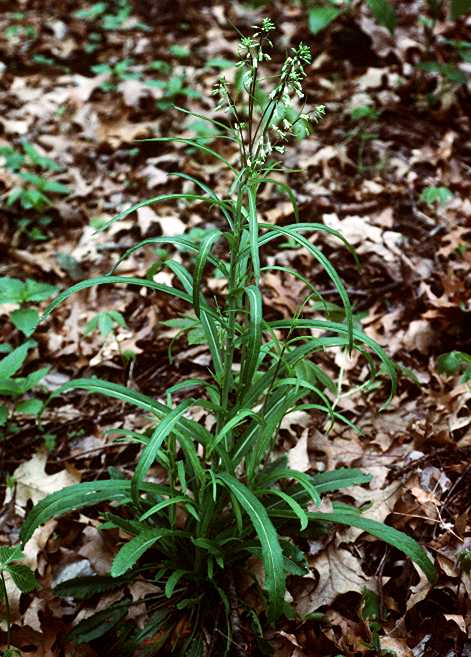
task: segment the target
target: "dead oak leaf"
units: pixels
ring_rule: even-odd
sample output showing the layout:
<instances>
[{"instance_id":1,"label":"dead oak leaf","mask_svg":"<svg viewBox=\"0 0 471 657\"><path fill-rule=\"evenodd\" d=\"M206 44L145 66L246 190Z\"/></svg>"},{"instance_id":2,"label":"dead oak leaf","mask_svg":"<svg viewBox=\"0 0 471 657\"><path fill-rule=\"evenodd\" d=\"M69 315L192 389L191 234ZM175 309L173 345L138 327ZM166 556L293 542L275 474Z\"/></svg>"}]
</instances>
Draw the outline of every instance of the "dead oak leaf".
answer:
<instances>
[{"instance_id":1,"label":"dead oak leaf","mask_svg":"<svg viewBox=\"0 0 471 657\"><path fill-rule=\"evenodd\" d=\"M330 605L338 595L350 592L362 593L364 589L373 587L372 578L365 576L362 571L359 559L346 550L331 545L315 559L313 565L319 576L317 586L313 589L306 587L307 592L296 601L297 612L302 616L313 612L325 605Z\"/></svg>"}]
</instances>

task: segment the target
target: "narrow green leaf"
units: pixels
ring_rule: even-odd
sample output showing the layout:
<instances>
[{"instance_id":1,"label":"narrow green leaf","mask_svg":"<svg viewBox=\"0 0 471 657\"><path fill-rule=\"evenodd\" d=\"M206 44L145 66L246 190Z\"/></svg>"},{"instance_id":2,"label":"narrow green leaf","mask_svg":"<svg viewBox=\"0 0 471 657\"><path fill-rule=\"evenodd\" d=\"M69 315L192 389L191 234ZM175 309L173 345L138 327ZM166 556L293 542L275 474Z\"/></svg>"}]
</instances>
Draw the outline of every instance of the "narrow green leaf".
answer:
<instances>
[{"instance_id":1,"label":"narrow green leaf","mask_svg":"<svg viewBox=\"0 0 471 657\"><path fill-rule=\"evenodd\" d=\"M111 574L112 577L119 577L125 574L128 570L132 568L141 556L155 544L162 536L162 530L149 530L143 531L122 546L114 558L112 563Z\"/></svg>"},{"instance_id":2,"label":"narrow green leaf","mask_svg":"<svg viewBox=\"0 0 471 657\"><path fill-rule=\"evenodd\" d=\"M68 391L78 389L83 389L88 392L101 394L135 406L149 412L153 412L159 417L164 416L169 410L165 405L146 395L137 391L122 385L96 378L84 378L69 381L58 388L51 393L51 398L54 398Z\"/></svg>"},{"instance_id":3,"label":"narrow green leaf","mask_svg":"<svg viewBox=\"0 0 471 657\"><path fill-rule=\"evenodd\" d=\"M109 575L92 575L69 579L55 586L53 590L55 595L62 597L72 597L79 600L85 600L99 594L114 590L118 588L128 581L126 578L114 578Z\"/></svg>"},{"instance_id":4,"label":"narrow green leaf","mask_svg":"<svg viewBox=\"0 0 471 657\"><path fill-rule=\"evenodd\" d=\"M299 210L295 194L292 189L289 185L273 178L265 177L256 179L258 184L267 183L274 185L278 187L287 194L292 206L295 219L297 223L299 220Z\"/></svg>"},{"instance_id":5,"label":"narrow green leaf","mask_svg":"<svg viewBox=\"0 0 471 657\"><path fill-rule=\"evenodd\" d=\"M221 161L234 173L238 173L236 168L232 166L228 160L212 149L194 140L180 137L157 137L148 139L136 140L139 141L172 142L181 143L185 144L212 156L213 157Z\"/></svg>"},{"instance_id":6,"label":"narrow green leaf","mask_svg":"<svg viewBox=\"0 0 471 657\"><path fill-rule=\"evenodd\" d=\"M167 598L171 597L174 591L176 586L180 580L187 572L186 570L182 569L176 569L169 577L166 583L165 588L165 594Z\"/></svg>"},{"instance_id":7,"label":"narrow green leaf","mask_svg":"<svg viewBox=\"0 0 471 657\"><path fill-rule=\"evenodd\" d=\"M331 331L346 336L350 335L348 327L342 324L325 320L306 319L302 318L301 319L283 320L279 320L269 323L272 329L303 329L310 328ZM396 367L379 344L357 328L353 328L353 339L365 344L379 357L385 368L391 380L391 388L389 397L383 407L387 405L396 391L397 381Z\"/></svg>"},{"instance_id":8,"label":"narrow green leaf","mask_svg":"<svg viewBox=\"0 0 471 657\"><path fill-rule=\"evenodd\" d=\"M163 442L172 431L182 416L190 406L194 404L194 400L190 399L183 402L173 410L168 410L165 417L162 419L154 431L148 443L144 448L138 462L134 475L132 479L131 490L133 498L136 504L140 503L139 497L140 491L140 487L149 469L153 464L156 458L158 452Z\"/></svg>"},{"instance_id":9,"label":"narrow green leaf","mask_svg":"<svg viewBox=\"0 0 471 657\"><path fill-rule=\"evenodd\" d=\"M429 558L423 549L416 541L406 534L380 522L364 517L358 513L347 511L335 511L331 512L307 512L309 520L316 521L325 521L348 526L356 527L380 539L401 551L410 558L420 567L431 583L435 583L437 575L433 562ZM285 518L294 517L291 511L269 511L270 516L276 518Z\"/></svg>"},{"instance_id":10,"label":"narrow green leaf","mask_svg":"<svg viewBox=\"0 0 471 657\"><path fill-rule=\"evenodd\" d=\"M209 233L201 242L198 255L196 260L193 278L193 307L195 312L198 317L200 316L200 303L202 279L204 271L209 255L214 244L222 235L221 231L216 230Z\"/></svg>"},{"instance_id":11,"label":"narrow green leaf","mask_svg":"<svg viewBox=\"0 0 471 657\"><path fill-rule=\"evenodd\" d=\"M109 226L141 208L158 203L173 200L202 201L209 201L208 197L197 194L173 193L169 193L165 194L162 194L139 202L133 205L116 215L110 220L100 227L100 231L106 230Z\"/></svg>"},{"instance_id":12,"label":"narrow green leaf","mask_svg":"<svg viewBox=\"0 0 471 657\"><path fill-rule=\"evenodd\" d=\"M51 397L55 397L67 391L75 389L83 389L89 392L104 395L134 405L143 410L154 413L159 419L167 416L171 409L163 404L137 391L130 389L125 386L98 379L76 379L68 382L53 392ZM195 438L203 445L207 445L211 438L211 434L202 426L196 422L182 418L178 423L178 439L191 466L196 476L200 481L204 480L204 472L193 444Z\"/></svg>"},{"instance_id":13,"label":"narrow green leaf","mask_svg":"<svg viewBox=\"0 0 471 657\"><path fill-rule=\"evenodd\" d=\"M262 548L262 555L265 574L265 586L268 596L268 617L273 621L283 613L285 586L285 576L283 566L283 556L277 533L263 505L247 487L229 473L217 474L218 479L228 488L247 513L254 527Z\"/></svg>"},{"instance_id":14,"label":"narrow green leaf","mask_svg":"<svg viewBox=\"0 0 471 657\"><path fill-rule=\"evenodd\" d=\"M250 427L245 433L240 436L232 458L234 468L238 465L244 456L246 457L246 468L249 481L253 478L257 468L264 458L273 441L276 432L276 428L284 416L295 403L300 395L304 395L304 392L295 392L280 388L271 395L269 402L265 405L264 416L264 427L256 425Z\"/></svg>"},{"instance_id":15,"label":"narrow green leaf","mask_svg":"<svg viewBox=\"0 0 471 657\"><path fill-rule=\"evenodd\" d=\"M276 488L272 488L270 489L261 489L257 490L258 495L262 496L265 495L274 495L280 498L288 505L300 521L300 528L302 532L308 525L309 520L305 511L294 498L282 491Z\"/></svg>"},{"instance_id":16,"label":"narrow green leaf","mask_svg":"<svg viewBox=\"0 0 471 657\"><path fill-rule=\"evenodd\" d=\"M302 246L321 264L328 275L331 279L338 292L344 307L349 339L349 350L353 345L353 319L350 301L346 290L337 272L328 259L321 251L302 235L295 230L276 226L271 226L272 232L281 234L291 238Z\"/></svg>"},{"instance_id":17,"label":"narrow green leaf","mask_svg":"<svg viewBox=\"0 0 471 657\"><path fill-rule=\"evenodd\" d=\"M301 223L292 224L282 227L286 230L291 231L295 231L299 233L308 232L319 232L328 234L342 242L354 259L357 267L360 267L360 263L356 251L346 238L338 231L327 225L315 222L299 222ZM271 231L274 225L261 222L260 227L269 231L261 236L259 240L259 246L262 246L279 237L278 233Z\"/></svg>"},{"instance_id":18,"label":"narrow green leaf","mask_svg":"<svg viewBox=\"0 0 471 657\"><path fill-rule=\"evenodd\" d=\"M292 479L298 483L306 492L308 496L314 503L317 507L321 504L321 500L318 488L314 485L310 476L305 473L288 468L276 471L277 481L285 479Z\"/></svg>"},{"instance_id":19,"label":"narrow green leaf","mask_svg":"<svg viewBox=\"0 0 471 657\"><path fill-rule=\"evenodd\" d=\"M253 187L247 187L248 205L248 211L249 233L251 257L253 272L256 286L260 286L260 263L258 239L258 227L256 203L256 193Z\"/></svg>"},{"instance_id":20,"label":"narrow green leaf","mask_svg":"<svg viewBox=\"0 0 471 657\"><path fill-rule=\"evenodd\" d=\"M319 493L331 492L344 489L356 485L362 485L371 481L372 475L363 472L355 468L338 468L340 469L318 473L312 476L311 481L316 487Z\"/></svg>"},{"instance_id":21,"label":"narrow green leaf","mask_svg":"<svg viewBox=\"0 0 471 657\"><path fill-rule=\"evenodd\" d=\"M254 374L257 369L261 345L262 329L262 321L263 317L262 310L262 299L260 289L255 286L250 286L244 289L249 301L249 310L250 314L246 349L241 367L240 379L241 389L241 398L243 398L243 393L250 387Z\"/></svg>"},{"instance_id":22,"label":"narrow green leaf","mask_svg":"<svg viewBox=\"0 0 471 657\"><path fill-rule=\"evenodd\" d=\"M30 539L35 529L52 518L57 518L67 513L108 500L118 501L129 499L131 482L127 480L105 480L103 481L85 482L68 487L49 495L34 506L23 523L20 533L20 538L23 545Z\"/></svg>"},{"instance_id":23,"label":"narrow green leaf","mask_svg":"<svg viewBox=\"0 0 471 657\"><path fill-rule=\"evenodd\" d=\"M127 616L129 603L123 604L122 603L98 612L92 616L78 623L67 636L67 639L78 644L88 643L101 637L108 632Z\"/></svg>"},{"instance_id":24,"label":"narrow green leaf","mask_svg":"<svg viewBox=\"0 0 471 657\"><path fill-rule=\"evenodd\" d=\"M5 405L1 404L0 405L0 427L4 427L8 420L8 409Z\"/></svg>"},{"instance_id":25,"label":"narrow green leaf","mask_svg":"<svg viewBox=\"0 0 471 657\"><path fill-rule=\"evenodd\" d=\"M145 246L157 244L168 244L177 247L182 247L193 253L197 254L199 250L198 246L193 243L189 238L181 236L161 236L159 237L152 237L141 241L129 248L117 261L110 273L111 275L118 268L120 264L138 250L144 248ZM224 273L226 273L226 268L224 263L220 259L216 258L210 254L208 257L208 261Z\"/></svg>"},{"instance_id":26,"label":"narrow green leaf","mask_svg":"<svg viewBox=\"0 0 471 657\"><path fill-rule=\"evenodd\" d=\"M200 319L210 351L215 372L218 379L223 369L222 353L218 331L217 320L206 312L207 311L201 310Z\"/></svg>"},{"instance_id":27,"label":"narrow green leaf","mask_svg":"<svg viewBox=\"0 0 471 657\"><path fill-rule=\"evenodd\" d=\"M68 288L59 294L47 307L44 312L42 319L46 318L65 300L74 294L88 288L98 285L123 284L135 285L152 289L186 301L190 304L192 300L190 296L181 290L157 283L151 280L125 276L103 276L82 281Z\"/></svg>"},{"instance_id":28,"label":"narrow green leaf","mask_svg":"<svg viewBox=\"0 0 471 657\"><path fill-rule=\"evenodd\" d=\"M184 495L177 495L173 497L165 500L163 500L149 509L143 514L140 516L139 521L141 522L147 519L167 507L181 503L192 507L195 513L195 509L193 501L188 496Z\"/></svg>"},{"instance_id":29,"label":"narrow green leaf","mask_svg":"<svg viewBox=\"0 0 471 657\"><path fill-rule=\"evenodd\" d=\"M259 425L263 424L263 418L254 411L250 409L241 409L231 418L226 423L216 435L208 446L208 456L210 456L212 452L219 443L231 432L238 426L241 424L249 417L253 418ZM226 449L229 447L226 443Z\"/></svg>"}]
</instances>

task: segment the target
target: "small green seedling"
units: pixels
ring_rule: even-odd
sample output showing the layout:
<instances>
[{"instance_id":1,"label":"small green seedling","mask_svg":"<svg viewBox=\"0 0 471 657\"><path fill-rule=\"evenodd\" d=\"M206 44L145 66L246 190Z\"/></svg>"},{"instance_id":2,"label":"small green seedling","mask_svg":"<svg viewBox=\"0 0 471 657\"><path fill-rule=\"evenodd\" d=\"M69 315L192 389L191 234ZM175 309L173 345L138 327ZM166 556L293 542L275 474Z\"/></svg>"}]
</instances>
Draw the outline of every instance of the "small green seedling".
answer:
<instances>
[{"instance_id":1,"label":"small green seedling","mask_svg":"<svg viewBox=\"0 0 471 657\"><path fill-rule=\"evenodd\" d=\"M31 279L24 281L15 278L7 277L2 277L0 280L0 306L3 304L16 304L21 307L15 310L10 313L9 318L16 328L27 337L31 336L35 330L39 322L39 314L37 310L31 306L47 299L57 292L57 287Z\"/></svg>"},{"instance_id":2,"label":"small green seedling","mask_svg":"<svg viewBox=\"0 0 471 657\"><path fill-rule=\"evenodd\" d=\"M357 166L359 173L364 173L371 167L364 164L365 150L369 142L377 138L378 134L373 128L380 117L381 112L371 105L363 105L353 108L350 112L351 119L356 125L348 132L346 142L353 141L358 142L357 162Z\"/></svg>"},{"instance_id":3,"label":"small green seedling","mask_svg":"<svg viewBox=\"0 0 471 657\"><path fill-rule=\"evenodd\" d=\"M441 355L437 361L437 368L439 373L454 376L458 374L462 374L460 381L461 383L465 383L471 380L471 355L460 351L453 351Z\"/></svg>"},{"instance_id":4,"label":"small green seedling","mask_svg":"<svg viewBox=\"0 0 471 657\"><path fill-rule=\"evenodd\" d=\"M420 196L420 201L426 204L430 207L437 205L445 206L453 197L453 193L447 187L441 186L436 187L434 186L427 186L422 192Z\"/></svg>"},{"instance_id":5,"label":"small green seedling","mask_svg":"<svg viewBox=\"0 0 471 657\"><path fill-rule=\"evenodd\" d=\"M74 12L73 15L76 19L83 20L95 25L99 25L104 31L130 30L135 29L148 30L147 26L137 21L131 21L132 10L132 6L128 0L115 0L112 2L97 2L86 8Z\"/></svg>"},{"instance_id":6,"label":"small green seedling","mask_svg":"<svg viewBox=\"0 0 471 657\"><path fill-rule=\"evenodd\" d=\"M8 208L17 205L23 210L32 211L34 215L42 213L45 208L53 205L50 194L68 195L72 190L60 182L44 177L45 172L57 173L63 170L61 166L52 159L42 154L28 140L21 140L21 150L9 146L0 148L0 155L4 161L3 166L14 174L18 182L8 192L6 204ZM33 220L29 217L23 217L17 222L20 233L25 232L34 240L48 239L41 229L48 226L51 221L50 217L43 215L34 219L35 226L31 226Z\"/></svg>"},{"instance_id":7,"label":"small green seedling","mask_svg":"<svg viewBox=\"0 0 471 657\"><path fill-rule=\"evenodd\" d=\"M83 330L84 335L89 335L98 330L103 339L106 339L110 334L114 334L116 327L127 328L126 322L123 316L120 312L113 310L108 311L103 311L98 313L91 319L87 322Z\"/></svg>"},{"instance_id":8,"label":"small green seedling","mask_svg":"<svg viewBox=\"0 0 471 657\"><path fill-rule=\"evenodd\" d=\"M146 80L146 86L157 88L162 90L162 97L156 101L156 107L161 111L165 111L172 108L178 99L185 98L201 98L201 93L187 84L187 79L185 71L179 73L175 73L167 79L162 80L152 79Z\"/></svg>"},{"instance_id":9,"label":"small green seedling","mask_svg":"<svg viewBox=\"0 0 471 657\"><path fill-rule=\"evenodd\" d=\"M28 340L15 349L11 349L0 361L0 397L8 397L13 403L13 412L36 416L41 412L43 405L41 400L34 398L20 399L27 393L37 386L47 373L50 367L41 368L23 377L14 376L20 371L24 364L30 350L38 344L33 340ZM0 404L0 426L5 426L9 418L9 408L12 405Z\"/></svg>"},{"instance_id":10,"label":"small green seedling","mask_svg":"<svg viewBox=\"0 0 471 657\"><path fill-rule=\"evenodd\" d=\"M135 66L132 59L124 59L112 64L100 64L92 66L91 70L98 75L106 75L107 79L101 83L100 88L104 91L115 91L119 82L127 80L139 79L142 74L140 71L136 71L133 67Z\"/></svg>"},{"instance_id":11,"label":"small green seedling","mask_svg":"<svg viewBox=\"0 0 471 657\"><path fill-rule=\"evenodd\" d=\"M128 328L125 320L123 316L120 312L113 310L103 311L98 313L88 321L83 330L84 335L89 335L94 332L98 332L103 340L107 340L110 336L114 339L122 361L125 366L136 357L134 350L122 350L120 341L118 338L118 332L119 328L125 329Z\"/></svg>"},{"instance_id":12,"label":"small green seedling","mask_svg":"<svg viewBox=\"0 0 471 657\"><path fill-rule=\"evenodd\" d=\"M471 548L464 548L458 555L458 563L462 572L467 573L467 574L471 573Z\"/></svg>"},{"instance_id":13,"label":"small green seedling","mask_svg":"<svg viewBox=\"0 0 471 657\"><path fill-rule=\"evenodd\" d=\"M17 588L23 593L29 593L39 585L31 569L26 565L19 563L26 558L20 546L0 546L0 603L3 603L5 619L7 624L7 648L2 652L3 657L21 657L21 652L11 645L11 615L5 575L9 576L13 581Z\"/></svg>"}]
</instances>

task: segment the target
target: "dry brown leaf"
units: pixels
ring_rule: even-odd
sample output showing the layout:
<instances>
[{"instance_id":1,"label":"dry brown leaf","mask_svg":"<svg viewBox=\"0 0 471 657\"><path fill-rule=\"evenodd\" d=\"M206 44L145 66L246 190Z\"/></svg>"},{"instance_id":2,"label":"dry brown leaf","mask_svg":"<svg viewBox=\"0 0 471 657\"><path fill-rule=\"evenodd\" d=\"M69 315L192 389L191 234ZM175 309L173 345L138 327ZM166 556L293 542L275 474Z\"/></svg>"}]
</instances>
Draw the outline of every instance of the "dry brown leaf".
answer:
<instances>
[{"instance_id":1,"label":"dry brown leaf","mask_svg":"<svg viewBox=\"0 0 471 657\"><path fill-rule=\"evenodd\" d=\"M308 431L306 428L302 433L295 446L287 452L288 460L288 464L291 469L300 471L301 472L306 472L310 467L310 460L307 448Z\"/></svg>"},{"instance_id":2,"label":"dry brown leaf","mask_svg":"<svg viewBox=\"0 0 471 657\"><path fill-rule=\"evenodd\" d=\"M15 500L17 508L20 513L24 513L25 507L30 500L35 504L48 495L80 481L80 474L74 467L68 466L64 469L54 474L50 475L45 472L48 456L46 452L40 451L35 454L31 459L21 464L13 473L16 485L15 492Z\"/></svg>"},{"instance_id":3,"label":"dry brown leaf","mask_svg":"<svg viewBox=\"0 0 471 657\"><path fill-rule=\"evenodd\" d=\"M315 558L311 566L317 571L319 578L317 585L305 595L301 594L295 602L298 613L302 616L314 612L322 606L331 604L338 595L354 591L360 593L366 588L374 589L373 578L368 577L362 573L360 558L354 556L348 551L331 544L328 548Z\"/></svg>"}]
</instances>

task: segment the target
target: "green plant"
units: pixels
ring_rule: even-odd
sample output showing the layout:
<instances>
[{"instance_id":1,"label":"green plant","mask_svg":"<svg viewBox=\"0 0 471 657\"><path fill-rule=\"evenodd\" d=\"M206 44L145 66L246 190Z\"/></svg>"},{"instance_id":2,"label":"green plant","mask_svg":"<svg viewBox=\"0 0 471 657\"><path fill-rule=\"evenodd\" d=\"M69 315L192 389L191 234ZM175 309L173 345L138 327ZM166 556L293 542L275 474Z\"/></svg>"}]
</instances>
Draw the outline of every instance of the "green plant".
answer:
<instances>
[{"instance_id":1,"label":"green plant","mask_svg":"<svg viewBox=\"0 0 471 657\"><path fill-rule=\"evenodd\" d=\"M137 21L131 21L132 6L128 0L115 0L112 2L98 2L93 4L87 8L78 10L73 15L74 17L98 25L105 31L130 30L139 28L146 30L147 26Z\"/></svg>"},{"instance_id":2,"label":"green plant","mask_svg":"<svg viewBox=\"0 0 471 657\"><path fill-rule=\"evenodd\" d=\"M21 656L21 652L17 649L11 646L11 621L10 608L6 583L5 575L9 576L20 591L26 593L31 591L36 588L38 584L31 569L27 566L18 562L24 560L25 556L22 551L20 546L0 546L0 602L3 603L5 618L7 625L7 647L2 653L2 657L13 657L17 655Z\"/></svg>"},{"instance_id":3,"label":"green plant","mask_svg":"<svg viewBox=\"0 0 471 657\"><path fill-rule=\"evenodd\" d=\"M26 360L29 350L36 346L37 343L33 340L29 340L24 343L15 349L7 350L7 355L0 360L0 397L7 397L14 401L13 411L17 413L21 413L29 415L38 415L44 406L41 400L34 398L19 399L38 385L43 377L48 373L49 367L41 368L23 377L14 377L21 369ZM9 407L4 404L0 404L0 426L4 426L7 422L9 417Z\"/></svg>"},{"instance_id":4,"label":"green plant","mask_svg":"<svg viewBox=\"0 0 471 657\"><path fill-rule=\"evenodd\" d=\"M377 109L370 105L363 105L353 108L350 112L351 119L355 123L355 127L350 130L347 134L346 142L353 141L358 144L358 148L356 158L356 162L359 173L364 173L372 166L367 166L364 161L365 151L368 143L379 136L375 129L378 120L381 114Z\"/></svg>"},{"instance_id":5,"label":"green plant","mask_svg":"<svg viewBox=\"0 0 471 657\"><path fill-rule=\"evenodd\" d=\"M143 75L140 71L133 70L134 63L133 60L127 58L119 61L114 64L98 64L91 67L91 70L98 75L106 75L107 79L101 83L100 88L104 91L112 91L116 90L118 82L125 80L138 79Z\"/></svg>"},{"instance_id":6,"label":"green plant","mask_svg":"<svg viewBox=\"0 0 471 657\"><path fill-rule=\"evenodd\" d=\"M109 502L113 509L104 513L102 529L120 531L129 537L118 549L109 576L73 579L56 587L57 594L85 599L128 583L143 573L162 588L146 599L150 619L143 630L122 625L131 601L127 598L77 625L70 636L82 643L108 636L100 654L132 655L139 643L145 654L169 653L197 657L206 654L228 655L233 643L240 641L240 615L260 635L263 623L274 623L282 614L295 615L285 600L287 575L305 575L308 567L299 540L324 532L329 523L358 527L391 544L416 561L433 581L434 566L416 541L393 528L363 516L355 507L333 502L332 512L318 509L323 494L370 481L370 477L353 468L309 475L289 468L286 457L273 458L282 419L294 409L324 414L329 420L355 426L332 403L341 386L310 358L334 346L366 354L373 378L376 371L370 353L376 354L395 387L396 369L383 350L355 325L346 289L328 258L306 236L318 231L333 235L351 249L342 235L322 224L301 222L293 190L278 177L282 168L277 156L302 123L307 134L323 112L304 110L302 85L312 54L303 43L289 51L270 91L255 95L256 86L266 79L263 70L274 24L266 18L259 29L241 41L239 66L248 102L236 104L229 83L221 77L214 90L228 123L208 119L240 152L237 165L206 145L184 138L161 137L154 141L182 143L222 162L233 179L224 197L186 172L175 174L194 184L195 192L163 194L141 202L118 214L112 221L118 221L143 206L173 200L204 203L219 210L224 227L212 230L197 244L186 236L148 238L132 247L119 260L111 274L80 282L61 293L48 307L45 317L75 292L97 285L122 284L147 288L187 303L207 343L212 363L203 377L184 380L166 390L166 404L128 387L100 379L74 379L52 393L53 398L68 391L81 389L134 405L149 414L154 422L147 432L117 431L143 447L131 481L112 468L109 479L81 483L48 496L34 507L23 524L20 537L24 543L41 523L83 507ZM281 268L264 264L261 248L289 241L305 249L320 264L337 289L342 305L340 321L319 318L318 311L309 311L311 298L322 299L314 285L294 268L282 267L283 272L304 282L308 292L292 319L282 320L265 316L262 293L264 272ZM144 278L115 275L116 267L136 250L150 244L183 247L196 256L192 274L177 258L163 261L178 281L173 287ZM297 223L281 226L260 222L257 207L259 189L269 182L289 196ZM266 611L255 614L239 600L235 582L241 573L252 574L254 559L263 565L263 585L253 578L253 592ZM226 280L226 291L211 304L205 295L204 273L210 265ZM211 429L191 418L190 411L198 406L213 419ZM156 462L166 473L159 483L149 477ZM193 329L182 317L176 328ZM215 637L205 650L206 636Z\"/></svg>"},{"instance_id":7,"label":"green plant","mask_svg":"<svg viewBox=\"0 0 471 657\"><path fill-rule=\"evenodd\" d=\"M453 197L453 193L446 187L441 186L437 187L433 186L428 186L423 189L420 196L420 200L424 203L431 207L435 204L445 206Z\"/></svg>"},{"instance_id":8,"label":"green plant","mask_svg":"<svg viewBox=\"0 0 471 657\"><path fill-rule=\"evenodd\" d=\"M13 12L8 16L15 22L6 28L3 33L7 40L16 44L21 44L23 48L27 48L37 36L37 31L33 24L25 22L26 15L22 12Z\"/></svg>"},{"instance_id":9,"label":"green plant","mask_svg":"<svg viewBox=\"0 0 471 657\"><path fill-rule=\"evenodd\" d=\"M15 278L7 277L0 277L0 306L4 304L16 304L20 307L9 314L9 318L15 327L27 337L31 337L39 322L39 314L35 308L32 308L30 304L36 304L49 298L57 291L57 287L49 284L39 282L33 279L27 279L25 282Z\"/></svg>"},{"instance_id":10,"label":"green plant","mask_svg":"<svg viewBox=\"0 0 471 657\"><path fill-rule=\"evenodd\" d=\"M84 335L89 335L95 331L99 331L102 338L107 338L109 335L114 333L116 327L128 328L127 327L125 320L120 312L113 310L108 311L102 311L98 313L88 321L83 330Z\"/></svg>"},{"instance_id":11,"label":"green plant","mask_svg":"<svg viewBox=\"0 0 471 657\"><path fill-rule=\"evenodd\" d=\"M351 0L326 0L314 3L310 0L304 0L304 4L308 4L308 25L311 33L316 34L326 28L341 15L353 9ZM442 11L447 11L451 20L455 21L471 11L471 0L451 0L443 2L442 0L424 0L423 6L424 13L419 13L419 21L424 25L427 40L433 32L436 22L439 18ZM395 3L388 0L366 0L367 5L378 24L387 28L390 32L394 33L397 21Z\"/></svg>"},{"instance_id":12,"label":"green plant","mask_svg":"<svg viewBox=\"0 0 471 657\"><path fill-rule=\"evenodd\" d=\"M311 33L316 34L326 28L342 14L351 10L351 0L326 0L322 3L316 3L308 9L308 25ZM393 34L396 24L396 16L394 6L389 0L366 0L369 9L378 23L386 28Z\"/></svg>"},{"instance_id":13,"label":"green plant","mask_svg":"<svg viewBox=\"0 0 471 657\"><path fill-rule=\"evenodd\" d=\"M382 616L382 607L379 595L375 592L368 589L364 589L362 596L359 613L359 617L365 625L369 640L366 646L376 657L396 657L395 653L389 650L383 650L381 646L381 639L380 632L385 619Z\"/></svg>"},{"instance_id":14,"label":"green plant","mask_svg":"<svg viewBox=\"0 0 471 657\"><path fill-rule=\"evenodd\" d=\"M98 332L104 341L111 336L114 340L124 365L135 357L135 353L131 350L122 350L118 336L117 329L121 328L126 329L127 327L126 321L120 312L113 310L101 311L91 318L86 324L83 330L84 335L89 335L94 332Z\"/></svg>"},{"instance_id":15,"label":"green plant","mask_svg":"<svg viewBox=\"0 0 471 657\"><path fill-rule=\"evenodd\" d=\"M417 64L417 69L438 78L437 87L426 95L427 103L431 106L436 105L440 98L452 91L457 87L467 83L468 77L466 71L461 69L456 61L457 56L467 63L471 56L471 42L445 39L437 35L436 25L447 13L451 20L457 21L471 10L471 0L452 0L445 2L438 0L423 0L423 6L418 15L418 23L422 25L424 33L424 41L426 48L426 60ZM354 12L358 9L358 5L350 0L325 0L313 3L308 0L303 3L308 5L308 26L311 33L316 34L325 29L341 16ZM395 4L387 0L366 0L367 5L378 24L385 27L393 34L395 30L397 20ZM451 47L451 52L442 53L441 44L446 44Z\"/></svg>"},{"instance_id":16,"label":"green plant","mask_svg":"<svg viewBox=\"0 0 471 657\"><path fill-rule=\"evenodd\" d=\"M460 380L462 384L471 380L471 355L460 351L453 351L441 355L437 360L437 368L439 373L454 376L458 374L462 375Z\"/></svg>"},{"instance_id":17,"label":"green plant","mask_svg":"<svg viewBox=\"0 0 471 657\"><path fill-rule=\"evenodd\" d=\"M173 107L177 99L182 98L200 98L200 92L187 84L187 78L185 70L184 71L174 72L166 79L161 80L155 79L150 79L146 80L146 86L157 88L162 90L162 97L156 101L156 107L161 111L165 111ZM170 69L164 68L159 69L163 71Z\"/></svg>"},{"instance_id":18,"label":"green plant","mask_svg":"<svg viewBox=\"0 0 471 657\"><path fill-rule=\"evenodd\" d=\"M18 181L8 192L6 204L8 208L18 203L23 210L32 211L35 216L34 220L25 216L17 222L20 232L26 232L32 239L39 240L47 238L41 229L50 223L51 218L46 216L36 217L37 213L42 213L45 208L54 204L48 194L69 194L71 190L61 183L44 177L43 172L60 172L63 168L52 159L42 154L28 140L21 140L21 150L9 146L0 148L0 155L4 160L3 166L14 174ZM40 224L31 227L32 222Z\"/></svg>"}]
</instances>

